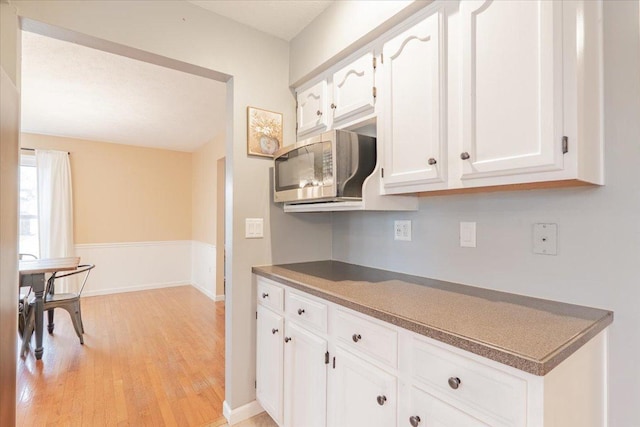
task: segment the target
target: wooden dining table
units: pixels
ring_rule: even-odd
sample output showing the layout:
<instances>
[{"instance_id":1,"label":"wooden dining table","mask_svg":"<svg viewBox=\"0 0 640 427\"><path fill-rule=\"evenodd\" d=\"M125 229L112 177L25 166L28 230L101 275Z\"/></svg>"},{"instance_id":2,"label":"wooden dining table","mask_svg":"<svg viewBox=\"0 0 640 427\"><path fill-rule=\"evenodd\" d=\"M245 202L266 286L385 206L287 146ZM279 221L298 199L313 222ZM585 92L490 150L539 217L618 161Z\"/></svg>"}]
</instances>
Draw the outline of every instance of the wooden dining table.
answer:
<instances>
[{"instance_id":1,"label":"wooden dining table","mask_svg":"<svg viewBox=\"0 0 640 427\"><path fill-rule=\"evenodd\" d=\"M42 358L43 350L43 315L45 284L45 274L63 271L69 271L77 269L80 262L80 257L65 257L63 258L37 259L35 260L23 260L19 261L19 286L24 287L28 286L33 289L35 296L35 329L36 341L35 356L38 360Z\"/></svg>"}]
</instances>

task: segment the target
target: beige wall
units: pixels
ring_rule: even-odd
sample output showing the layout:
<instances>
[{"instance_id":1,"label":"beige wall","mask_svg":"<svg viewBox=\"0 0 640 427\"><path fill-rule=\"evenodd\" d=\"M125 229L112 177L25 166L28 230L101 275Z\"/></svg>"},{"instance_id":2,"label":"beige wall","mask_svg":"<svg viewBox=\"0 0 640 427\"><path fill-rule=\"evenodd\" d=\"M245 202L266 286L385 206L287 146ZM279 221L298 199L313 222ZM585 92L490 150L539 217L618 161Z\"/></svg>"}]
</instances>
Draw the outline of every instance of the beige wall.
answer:
<instances>
[{"instance_id":1,"label":"beige wall","mask_svg":"<svg viewBox=\"0 0 640 427\"><path fill-rule=\"evenodd\" d=\"M56 149L70 152L73 184L74 216L74 233L75 243L105 243L180 240L190 240L192 219L191 186L191 153L173 151L34 134L22 134L21 147L48 149Z\"/></svg>"},{"instance_id":2,"label":"beige wall","mask_svg":"<svg viewBox=\"0 0 640 427\"><path fill-rule=\"evenodd\" d=\"M217 213L216 204L217 172L217 160L225 156L225 139L224 135L220 135L207 143L192 153L192 239L212 245L216 245L216 225Z\"/></svg>"}]
</instances>

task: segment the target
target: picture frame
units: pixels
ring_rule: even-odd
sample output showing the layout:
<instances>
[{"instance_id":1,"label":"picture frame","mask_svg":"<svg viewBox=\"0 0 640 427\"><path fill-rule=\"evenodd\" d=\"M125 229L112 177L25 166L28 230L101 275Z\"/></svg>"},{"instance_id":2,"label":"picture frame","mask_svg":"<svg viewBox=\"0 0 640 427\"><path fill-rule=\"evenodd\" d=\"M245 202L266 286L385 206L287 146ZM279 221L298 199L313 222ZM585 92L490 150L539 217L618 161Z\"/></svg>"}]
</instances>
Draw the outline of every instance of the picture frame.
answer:
<instances>
[{"instance_id":1,"label":"picture frame","mask_svg":"<svg viewBox=\"0 0 640 427\"><path fill-rule=\"evenodd\" d=\"M275 152L283 146L282 140L283 134L283 117L282 113L275 112L254 107L248 105L247 110L247 155L254 156L273 158Z\"/></svg>"}]
</instances>

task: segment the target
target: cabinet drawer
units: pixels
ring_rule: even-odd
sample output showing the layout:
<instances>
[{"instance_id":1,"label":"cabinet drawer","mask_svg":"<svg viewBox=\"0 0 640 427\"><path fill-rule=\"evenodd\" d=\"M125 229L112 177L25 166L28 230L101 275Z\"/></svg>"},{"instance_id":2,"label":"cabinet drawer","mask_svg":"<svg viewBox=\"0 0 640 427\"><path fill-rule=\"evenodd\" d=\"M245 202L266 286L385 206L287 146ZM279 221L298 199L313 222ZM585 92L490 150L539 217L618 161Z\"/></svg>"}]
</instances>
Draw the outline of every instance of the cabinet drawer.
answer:
<instances>
[{"instance_id":1,"label":"cabinet drawer","mask_svg":"<svg viewBox=\"0 0 640 427\"><path fill-rule=\"evenodd\" d=\"M335 323L335 328L338 339L350 348L368 355L381 362L394 368L397 366L397 347L398 339L396 330L378 323L359 315L355 315L339 308L336 312Z\"/></svg>"},{"instance_id":2,"label":"cabinet drawer","mask_svg":"<svg viewBox=\"0 0 640 427\"><path fill-rule=\"evenodd\" d=\"M323 332L327 332L327 305L321 302L312 299L296 292L289 291L287 294L286 311L290 316L290 319L297 321L319 331Z\"/></svg>"},{"instance_id":3,"label":"cabinet drawer","mask_svg":"<svg viewBox=\"0 0 640 427\"><path fill-rule=\"evenodd\" d=\"M498 421L497 425L520 426L526 426L526 413L527 385L525 380L514 376L437 346L417 337L413 339L412 353L412 374L414 381L419 382L443 395L462 403L461 408L468 408Z\"/></svg>"},{"instance_id":4,"label":"cabinet drawer","mask_svg":"<svg viewBox=\"0 0 640 427\"><path fill-rule=\"evenodd\" d=\"M264 278L257 278L257 299L258 303L278 311L283 311L284 291L282 287Z\"/></svg>"}]
</instances>

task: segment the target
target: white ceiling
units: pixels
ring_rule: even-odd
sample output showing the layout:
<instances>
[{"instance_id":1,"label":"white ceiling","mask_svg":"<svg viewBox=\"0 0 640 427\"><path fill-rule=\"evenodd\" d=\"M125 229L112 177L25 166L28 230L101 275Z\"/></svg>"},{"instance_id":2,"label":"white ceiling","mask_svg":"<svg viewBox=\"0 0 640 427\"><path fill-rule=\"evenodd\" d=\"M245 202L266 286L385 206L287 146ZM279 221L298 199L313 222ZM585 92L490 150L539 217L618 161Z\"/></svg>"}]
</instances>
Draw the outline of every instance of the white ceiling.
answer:
<instances>
[{"instance_id":1,"label":"white ceiling","mask_svg":"<svg viewBox=\"0 0 640 427\"><path fill-rule=\"evenodd\" d=\"M193 4L214 12L233 20L249 26L287 41L289 41L311 22L335 0L213 0L188 0Z\"/></svg>"},{"instance_id":2,"label":"white ceiling","mask_svg":"<svg viewBox=\"0 0 640 427\"><path fill-rule=\"evenodd\" d=\"M22 132L53 135L191 152L225 130L225 105L226 89L224 83L66 42L23 31L22 46Z\"/></svg>"},{"instance_id":3,"label":"white ceiling","mask_svg":"<svg viewBox=\"0 0 640 427\"><path fill-rule=\"evenodd\" d=\"M225 131L225 84L212 80L25 31L22 35L22 131L27 132L191 152ZM282 39L289 41L335 0L208 0L202 1L192 0L193 4Z\"/></svg>"}]
</instances>

